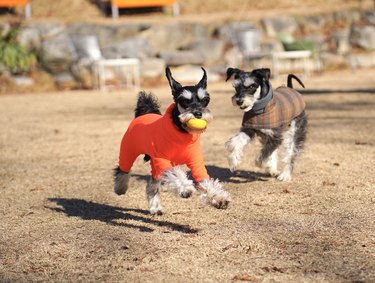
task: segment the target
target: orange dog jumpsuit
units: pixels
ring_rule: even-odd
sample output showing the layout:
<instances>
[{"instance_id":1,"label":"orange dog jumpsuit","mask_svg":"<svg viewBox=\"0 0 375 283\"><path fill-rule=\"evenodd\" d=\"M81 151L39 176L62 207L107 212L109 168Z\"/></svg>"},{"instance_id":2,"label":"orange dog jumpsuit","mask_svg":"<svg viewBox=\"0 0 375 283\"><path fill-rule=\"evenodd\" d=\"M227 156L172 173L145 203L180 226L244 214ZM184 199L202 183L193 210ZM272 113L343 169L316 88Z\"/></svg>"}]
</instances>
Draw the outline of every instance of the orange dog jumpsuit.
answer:
<instances>
[{"instance_id":1,"label":"orange dog jumpsuit","mask_svg":"<svg viewBox=\"0 0 375 283\"><path fill-rule=\"evenodd\" d=\"M142 154L148 154L151 158L152 177L157 181L162 173L171 168L178 165L187 165L192 172L193 178L197 183L209 177L206 170L200 144L200 134L192 134L183 132L173 123L172 116L172 111L175 106L174 102L167 109L165 115L151 114L145 114L134 119L130 124L122 139L120 150L119 162L119 166L122 171L128 173L137 157Z\"/></svg>"}]
</instances>

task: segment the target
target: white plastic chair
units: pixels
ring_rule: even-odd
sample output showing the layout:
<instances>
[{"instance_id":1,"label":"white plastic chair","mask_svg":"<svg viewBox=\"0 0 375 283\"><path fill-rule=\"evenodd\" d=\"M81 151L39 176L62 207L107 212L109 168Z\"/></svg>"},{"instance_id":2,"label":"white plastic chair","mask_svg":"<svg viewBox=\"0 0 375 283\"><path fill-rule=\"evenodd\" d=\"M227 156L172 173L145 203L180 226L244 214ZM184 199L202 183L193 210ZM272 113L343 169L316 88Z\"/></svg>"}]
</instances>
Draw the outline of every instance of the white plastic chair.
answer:
<instances>
[{"instance_id":1,"label":"white plastic chair","mask_svg":"<svg viewBox=\"0 0 375 283\"><path fill-rule=\"evenodd\" d=\"M77 36L72 36L72 41L80 58L89 58L91 61L91 65L93 81L93 88L97 88L97 82L101 91L106 91L107 87L106 83L107 79L106 72L107 74L107 69L111 69L115 68L121 76L122 86L127 87L132 87L138 89L140 88L140 59L133 58L105 59L102 54L97 37L94 35L79 35Z\"/></svg>"}]
</instances>

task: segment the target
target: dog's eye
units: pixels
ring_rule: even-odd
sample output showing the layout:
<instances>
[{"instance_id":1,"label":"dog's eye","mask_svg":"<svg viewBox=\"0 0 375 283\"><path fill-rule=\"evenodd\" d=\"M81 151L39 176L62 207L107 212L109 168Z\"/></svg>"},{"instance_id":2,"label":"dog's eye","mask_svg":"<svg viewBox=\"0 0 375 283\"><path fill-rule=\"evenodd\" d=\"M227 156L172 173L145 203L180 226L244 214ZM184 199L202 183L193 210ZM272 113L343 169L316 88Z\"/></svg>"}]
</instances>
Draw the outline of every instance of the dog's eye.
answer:
<instances>
[{"instance_id":1,"label":"dog's eye","mask_svg":"<svg viewBox=\"0 0 375 283\"><path fill-rule=\"evenodd\" d=\"M202 99L201 98L201 102L202 106L206 107L208 104L210 100L211 99L207 96L205 97Z\"/></svg>"},{"instance_id":2,"label":"dog's eye","mask_svg":"<svg viewBox=\"0 0 375 283\"><path fill-rule=\"evenodd\" d=\"M180 105L181 106L184 108L188 108L189 104L190 104L190 100L185 98L182 98L178 100L178 102Z\"/></svg>"},{"instance_id":3,"label":"dog's eye","mask_svg":"<svg viewBox=\"0 0 375 283\"><path fill-rule=\"evenodd\" d=\"M259 86L258 85L254 83L250 85L247 87L251 89L255 89Z\"/></svg>"}]
</instances>

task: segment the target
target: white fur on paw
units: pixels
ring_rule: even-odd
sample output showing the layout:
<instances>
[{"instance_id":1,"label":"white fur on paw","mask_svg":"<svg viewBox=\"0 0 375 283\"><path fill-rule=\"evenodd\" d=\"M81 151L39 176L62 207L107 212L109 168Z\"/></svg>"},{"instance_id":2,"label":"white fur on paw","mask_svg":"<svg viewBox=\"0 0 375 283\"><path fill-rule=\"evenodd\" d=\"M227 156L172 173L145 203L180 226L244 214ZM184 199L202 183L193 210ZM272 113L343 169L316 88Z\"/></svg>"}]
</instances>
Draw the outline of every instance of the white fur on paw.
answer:
<instances>
[{"instance_id":1,"label":"white fur on paw","mask_svg":"<svg viewBox=\"0 0 375 283\"><path fill-rule=\"evenodd\" d=\"M288 172L283 172L279 175L278 175L277 179L281 181L290 181L292 178L291 174Z\"/></svg>"},{"instance_id":2,"label":"white fur on paw","mask_svg":"<svg viewBox=\"0 0 375 283\"><path fill-rule=\"evenodd\" d=\"M240 132L228 140L225 144L227 151L229 151L228 159L229 165L231 172L234 172L237 168L241 161L242 156L244 148L250 141L250 140L249 136L242 132Z\"/></svg>"},{"instance_id":3,"label":"white fur on paw","mask_svg":"<svg viewBox=\"0 0 375 283\"><path fill-rule=\"evenodd\" d=\"M158 194L155 195L155 196L149 199L149 208L150 214L157 215L162 215L163 213L163 208L160 202L160 199Z\"/></svg>"},{"instance_id":4,"label":"white fur on paw","mask_svg":"<svg viewBox=\"0 0 375 283\"><path fill-rule=\"evenodd\" d=\"M163 175L161 179L163 183L176 192L177 195L184 198L190 197L195 190L194 186L193 181L188 179L185 171L181 168L177 166L170 169L163 173Z\"/></svg>"},{"instance_id":5,"label":"white fur on paw","mask_svg":"<svg viewBox=\"0 0 375 283\"><path fill-rule=\"evenodd\" d=\"M219 209L226 209L231 201L231 198L229 193L222 188L222 184L220 183L218 179L215 180L211 178L210 179L206 179L200 182L199 184L203 190L203 192L201 196L201 199L205 202Z\"/></svg>"},{"instance_id":6,"label":"white fur on paw","mask_svg":"<svg viewBox=\"0 0 375 283\"><path fill-rule=\"evenodd\" d=\"M263 164L263 160L261 159L261 155L257 156L257 157L255 161L255 165L260 168L261 168Z\"/></svg>"},{"instance_id":7,"label":"white fur on paw","mask_svg":"<svg viewBox=\"0 0 375 283\"><path fill-rule=\"evenodd\" d=\"M277 176L279 175L279 171L277 169L273 168L266 168L266 170L269 175L275 177L273 176Z\"/></svg>"},{"instance_id":8,"label":"white fur on paw","mask_svg":"<svg viewBox=\"0 0 375 283\"><path fill-rule=\"evenodd\" d=\"M162 208L150 208L150 214L155 215L162 215L164 213Z\"/></svg>"}]
</instances>

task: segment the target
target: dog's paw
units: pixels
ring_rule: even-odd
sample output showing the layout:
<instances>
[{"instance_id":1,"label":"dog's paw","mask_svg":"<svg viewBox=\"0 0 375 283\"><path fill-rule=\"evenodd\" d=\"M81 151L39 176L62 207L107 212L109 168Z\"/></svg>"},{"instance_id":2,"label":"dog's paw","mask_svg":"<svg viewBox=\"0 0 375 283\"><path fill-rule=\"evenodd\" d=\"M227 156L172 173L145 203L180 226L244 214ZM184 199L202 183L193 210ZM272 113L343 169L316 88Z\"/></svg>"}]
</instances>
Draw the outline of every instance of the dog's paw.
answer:
<instances>
[{"instance_id":1,"label":"dog's paw","mask_svg":"<svg viewBox=\"0 0 375 283\"><path fill-rule=\"evenodd\" d=\"M261 155L259 155L255 160L255 165L260 168L262 168L263 164L263 158L262 160Z\"/></svg>"},{"instance_id":2,"label":"dog's paw","mask_svg":"<svg viewBox=\"0 0 375 283\"><path fill-rule=\"evenodd\" d=\"M232 152L234 149L235 145L232 140L234 138L229 139L227 142L226 141L224 145L227 151Z\"/></svg>"},{"instance_id":3,"label":"dog's paw","mask_svg":"<svg viewBox=\"0 0 375 283\"><path fill-rule=\"evenodd\" d=\"M160 208L156 209L150 209L150 214L153 215L163 215L164 213L164 211Z\"/></svg>"},{"instance_id":4,"label":"dog's paw","mask_svg":"<svg viewBox=\"0 0 375 283\"><path fill-rule=\"evenodd\" d=\"M277 179L280 181L288 181L292 180L292 177L290 173L288 172L283 172L277 176Z\"/></svg>"},{"instance_id":5,"label":"dog's paw","mask_svg":"<svg viewBox=\"0 0 375 283\"><path fill-rule=\"evenodd\" d=\"M271 177L275 177L279 175L280 174L278 170L276 169L270 168L266 168L266 171Z\"/></svg>"},{"instance_id":6,"label":"dog's paw","mask_svg":"<svg viewBox=\"0 0 375 283\"><path fill-rule=\"evenodd\" d=\"M223 209L227 208L231 200L230 194L222 188L222 184L216 179L217 180L211 179L206 179L199 183L199 184L203 192L201 196L201 199L205 202L219 209Z\"/></svg>"},{"instance_id":7,"label":"dog's paw","mask_svg":"<svg viewBox=\"0 0 375 283\"><path fill-rule=\"evenodd\" d=\"M179 196L183 198L187 198L191 197L191 196L193 192L192 190L183 190L185 191L180 191Z\"/></svg>"},{"instance_id":8,"label":"dog's paw","mask_svg":"<svg viewBox=\"0 0 375 283\"><path fill-rule=\"evenodd\" d=\"M235 166L231 165L230 168L229 168L232 173L236 172L237 168L237 166Z\"/></svg>"},{"instance_id":9,"label":"dog's paw","mask_svg":"<svg viewBox=\"0 0 375 283\"><path fill-rule=\"evenodd\" d=\"M226 197L220 196L215 196L211 201L211 203L215 208L220 209L226 209L228 207L231 200Z\"/></svg>"}]
</instances>

